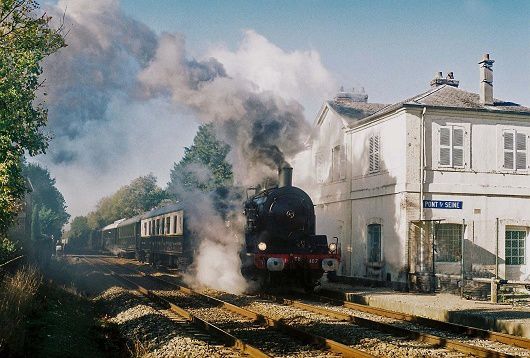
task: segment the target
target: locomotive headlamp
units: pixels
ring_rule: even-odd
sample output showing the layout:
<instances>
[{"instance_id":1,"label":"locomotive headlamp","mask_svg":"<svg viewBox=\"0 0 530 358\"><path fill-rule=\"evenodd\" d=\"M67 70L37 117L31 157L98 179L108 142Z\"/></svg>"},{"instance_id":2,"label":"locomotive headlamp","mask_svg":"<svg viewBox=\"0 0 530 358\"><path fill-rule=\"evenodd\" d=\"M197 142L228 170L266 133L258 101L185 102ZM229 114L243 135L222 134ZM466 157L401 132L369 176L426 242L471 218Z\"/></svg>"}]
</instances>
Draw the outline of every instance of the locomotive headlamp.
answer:
<instances>
[{"instance_id":1,"label":"locomotive headlamp","mask_svg":"<svg viewBox=\"0 0 530 358\"><path fill-rule=\"evenodd\" d=\"M258 245L258 249L261 251L265 251L267 247L266 243L262 242L261 241Z\"/></svg>"},{"instance_id":2,"label":"locomotive headlamp","mask_svg":"<svg viewBox=\"0 0 530 358\"><path fill-rule=\"evenodd\" d=\"M335 243L330 243L329 246L329 250L331 251L335 251L337 248L337 244Z\"/></svg>"}]
</instances>

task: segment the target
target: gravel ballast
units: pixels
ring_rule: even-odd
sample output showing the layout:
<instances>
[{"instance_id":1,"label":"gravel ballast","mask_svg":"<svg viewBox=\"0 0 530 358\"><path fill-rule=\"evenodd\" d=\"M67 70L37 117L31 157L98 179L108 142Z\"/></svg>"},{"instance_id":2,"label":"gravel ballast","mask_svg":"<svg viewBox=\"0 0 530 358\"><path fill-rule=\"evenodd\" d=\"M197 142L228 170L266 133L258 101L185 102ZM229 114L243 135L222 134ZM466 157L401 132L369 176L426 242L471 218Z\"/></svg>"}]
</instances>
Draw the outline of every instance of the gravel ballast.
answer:
<instances>
[{"instance_id":1,"label":"gravel ballast","mask_svg":"<svg viewBox=\"0 0 530 358\"><path fill-rule=\"evenodd\" d=\"M156 308L146 299L138 293L117 287L112 287L94 299L105 306L109 315L108 321L116 325L121 333L126 338L131 353L147 357L238 357L245 356L237 350L221 345L217 342L212 343L212 338L199 332L187 322L177 318L172 319Z\"/></svg>"}]
</instances>

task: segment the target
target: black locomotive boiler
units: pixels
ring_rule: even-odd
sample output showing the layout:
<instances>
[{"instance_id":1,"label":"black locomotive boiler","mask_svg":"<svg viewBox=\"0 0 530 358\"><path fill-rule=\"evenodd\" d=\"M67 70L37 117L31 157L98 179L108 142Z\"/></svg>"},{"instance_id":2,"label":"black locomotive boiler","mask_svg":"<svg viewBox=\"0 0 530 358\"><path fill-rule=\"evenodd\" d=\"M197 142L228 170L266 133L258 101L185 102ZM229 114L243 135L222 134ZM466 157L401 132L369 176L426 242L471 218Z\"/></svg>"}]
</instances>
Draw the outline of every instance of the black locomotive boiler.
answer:
<instances>
[{"instance_id":1,"label":"black locomotive boiler","mask_svg":"<svg viewBox=\"0 0 530 358\"><path fill-rule=\"evenodd\" d=\"M340 259L340 252L337 241L328 244L327 235L315 235L315 216L313 202L306 192L299 188L292 186L292 168L285 164L279 171L279 186L267 189L249 197L244 205L244 212L246 217L245 240L247 258L244 263L243 271L244 275L252 279L268 284L294 283L308 289L314 288L318 283L324 272L336 272Z\"/></svg>"}]
</instances>

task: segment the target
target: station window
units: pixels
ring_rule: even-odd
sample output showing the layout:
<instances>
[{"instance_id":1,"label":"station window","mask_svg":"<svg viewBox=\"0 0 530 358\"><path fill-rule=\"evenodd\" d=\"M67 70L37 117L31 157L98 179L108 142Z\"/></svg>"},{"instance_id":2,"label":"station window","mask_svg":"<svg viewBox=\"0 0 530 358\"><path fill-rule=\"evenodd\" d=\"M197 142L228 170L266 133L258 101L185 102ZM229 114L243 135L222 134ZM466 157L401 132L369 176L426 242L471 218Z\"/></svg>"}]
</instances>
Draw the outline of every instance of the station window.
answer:
<instances>
[{"instance_id":1,"label":"station window","mask_svg":"<svg viewBox=\"0 0 530 358\"><path fill-rule=\"evenodd\" d=\"M367 249L368 247L368 262L379 262L382 260L381 239L381 224L369 224L368 226Z\"/></svg>"},{"instance_id":2,"label":"station window","mask_svg":"<svg viewBox=\"0 0 530 358\"><path fill-rule=\"evenodd\" d=\"M380 171L380 139L379 135L372 135L369 139L369 173L376 173Z\"/></svg>"},{"instance_id":3,"label":"station window","mask_svg":"<svg viewBox=\"0 0 530 358\"><path fill-rule=\"evenodd\" d=\"M435 232L436 250L436 254L435 256L436 262L456 262L460 261L461 257L462 224L455 224L442 223L440 224L436 224Z\"/></svg>"},{"instance_id":4,"label":"station window","mask_svg":"<svg viewBox=\"0 0 530 358\"><path fill-rule=\"evenodd\" d=\"M316 177L318 183L324 183L326 180L326 168L324 167L325 159L324 153L321 152L317 152L315 156Z\"/></svg>"},{"instance_id":5,"label":"station window","mask_svg":"<svg viewBox=\"0 0 530 358\"><path fill-rule=\"evenodd\" d=\"M176 234L177 234L178 230L178 222L177 217L178 219L178 214L173 217L174 224L173 222L173 233Z\"/></svg>"},{"instance_id":6,"label":"station window","mask_svg":"<svg viewBox=\"0 0 530 358\"><path fill-rule=\"evenodd\" d=\"M169 215L166 219L166 233L169 234L170 234L170 219Z\"/></svg>"},{"instance_id":7,"label":"station window","mask_svg":"<svg viewBox=\"0 0 530 358\"><path fill-rule=\"evenodd\" d=\"M337 181L342 180L346 178L346 161L345 150L339 144L332 149L332 181L336 182Z\"/></svg>"},{"instance_id":8,"label":"station window","mask_svg":"<svg viewBox=\"0 0 530 358\"><path fill-rule=\"evenodd\" d=\"M144 228L143 233L144 231L144 236L148 235L147 234L147 224L148 223L144 222Z\"/></svg>"},{"instance_id":9,"label":"station window","mask_svg":"<svg viewBox=\"0 0 530 358\"><path fill-rule=\"evenodd\" d=\"M444 126L439 129L439 166L460 168L464 167L464 128L457 126Z\"/></svg>"},{"instance_id":10,"label":"station window","mask_svg":"<svg viewBox=\"0 0 530 358\"><path fill-rule=\"evenodd\" d=\"M527 170L527 154L526 152L527 148L527 138L526 134L518 132L514 130L505 130L503 133L503 168L510 170Z\"/></svg>"},{"instance_id":11,"label":"station window","mask_svg":"<svg viewBox=\"0 0 530 358\"><path fill-rule=\"evenodd\" d=\"M525 252L526 230L522 228L507 228L505 234L505 259L507 265L524 265L526 260L525 259Z\"/></svg>"}]
</instances>

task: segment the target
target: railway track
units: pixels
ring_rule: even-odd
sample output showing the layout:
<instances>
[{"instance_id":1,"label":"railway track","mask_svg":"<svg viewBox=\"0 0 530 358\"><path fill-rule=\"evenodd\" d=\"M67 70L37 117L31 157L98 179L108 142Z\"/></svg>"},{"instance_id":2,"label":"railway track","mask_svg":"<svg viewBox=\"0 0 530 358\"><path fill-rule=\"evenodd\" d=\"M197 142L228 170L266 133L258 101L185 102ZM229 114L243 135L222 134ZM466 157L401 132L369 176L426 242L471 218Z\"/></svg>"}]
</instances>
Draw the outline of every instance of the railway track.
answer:
<instances>
[{"instance_id":1,"label":"railway track","mask_svg":"<svg viewBox=\"0 0 530 358\"><path fill-rule=\"evenodd\" d=\"M506 357L527 356L522 348L519 353L514 354L510 352L515 344L511 346L483 347L484 341L467 342L461 337L456 337L453 333L434 331L425 332L425 326L419 326L417 321L415 327L406 327L395 322L396 317L392 318L394 322L389 322L371 317L360 317L352 312L353 308L344 303L341 307L333 306L324 307L320 304L307 303L296 300L274 297L267 297L272 302L252 307L252 298L222 294L224 299L231 302L226 302L217 298L192 291L186 288L156 277L150 276L143 271L133 270L188 294L201 295L207 300L218 305L226 307L230 306L232 311L241 313L242 308L240 304L250 305L253 309L243 315L255 320L278 321L280 325L300 329L304 327L311 327L303 333L321 336L314 342L326 345L327 341L341 341L342 346L366 346L368 342L362 336L378 337L374 340L368 340L369 350L374 355L384 356L391 355L400 355L398 351L406 351L406 354L429 356L453 356ZM310 312L316 316L307 319L299 319L299 311ZM486 333L479 330L475 334L484 336L497 337L493 332ZM274 318L266 315L274 310L279 311ZM322 337L330 335L341 337L336 340ZM525 345L525 339L519 340L515 337L518 345ZM350 356L357 356L347 352L335 351ZM376 312L373 308L368 307L372 315ZM407 321L414 321L413 317L409 316ZM322 323L316 324L311 324L311 320ZM329 342L327 348L333 350ZM325 330L314 328L319 326ZM457 328L462 331L462 325ZM466 334L472 334L473 329ZM330 328L326 333L325 327ZM378 344L377 339L383 343ZM410 343L411 340L418 343ZM418 317L414 319L421 321ZM368 308L364 306L359 308Z\"/></svg>"},{"instance_id":2,"label":"railway track","mask_svg":"<svg viewBox=\"0 0 530 358\"><path fill-rule=\"evenodd\" d=\"M481 357L516 357L525 356L530 357L530 340L520 337L515 337L458 325L430 320L386 310L356 304L352 305L348 302L327 301L325 305L315 301L299 300L274 296L264 296L270 300L288 306L349 322L353 324L368 328L376 327L377 329L390 334L402 337L406 337L466 354ZM316 298L322 300L321 296Z\"/></svg>"},{"instance_id":3,"label":"railway track","mask_svg":"<svg viewBox=\"0 0 530 358\"><path fill-rule=\"evenodd\" d=\"M339 307L387 318L394 320L408 323L411 326L429 327L435 331L448 332L465 336L471 339L480 339L503 344L509 346L518 347L526 350L530 350L530 339L522 337L462 325L453 323L436 320L384 309L336 299L320 295L310 295L309 299L316 302L321 302L331 307ZM291 303L296 305L299 301L293 300Z\"/></svg>"},{"instance_id":4,"label":"railway track","mask_svg":"<svg viewBox=\"0 0 530 358\"><path fill-rule=\"evenodd\" d=\"M128 286L136 290L147 299L159 314L169 320L188 336L203 342L211 349L212 347L222 357L235 357L240 356L263 357L269 357L268 355L264 355L257 351L253 351L251 346L243 346L233 337L225 335L221 332L215 330L215 327L205 327L201 321L195 320L184 312L177 309L169 304L164 305L163 301L148 293L148 290L122 275L118 274L108 267L108 263L96 255L90 257L79 255L79 259L92 266L103 266L105 271L117 281L121 284L125 283ZM190 352L180 352L184 354Z\"/></svg>"},{"instance_id":5,"label":"railway track","mask_svg":"<svg viewBox=\"0 0 530 358\"><path fill-rule=\"evenodd\" d=\"M200 327L204 330L213 332L223 338L226 344L232 346L253 357L289 356L308 357L375 357L370 354L286 325L282 322L256 313L180 286L178 290L164 291L145 288L146 284L138 283L138 278L130 279L131 268L125 268L129 272L123 273L123 268L102 258L90 258L102 263L113 276L137 290L145 296ZM167 285L168 283L139 271L135 270L134 274L139 274ZM259 343L260 348L256 348Z\"/></svg>"},{"instance_id":6,"label":"railway track","mask_svg":"<svg viewBox=\"0 0 530 358\"><path fill-rule=\"evenodd\" d=\"M313 301L322 302L331 306L348 308L353 310L388 318L432 328L436 330L447 331L464 335L472 339L477 338L521 348L530 349L530 339L513 335L476 328L448 322L440 321L432 319L389 310L381 308L373 307L357 303L341 300L333 297L321 295L309 295L307 298Z\"/></svg>"}]
</instances>

